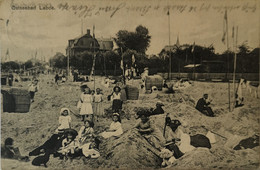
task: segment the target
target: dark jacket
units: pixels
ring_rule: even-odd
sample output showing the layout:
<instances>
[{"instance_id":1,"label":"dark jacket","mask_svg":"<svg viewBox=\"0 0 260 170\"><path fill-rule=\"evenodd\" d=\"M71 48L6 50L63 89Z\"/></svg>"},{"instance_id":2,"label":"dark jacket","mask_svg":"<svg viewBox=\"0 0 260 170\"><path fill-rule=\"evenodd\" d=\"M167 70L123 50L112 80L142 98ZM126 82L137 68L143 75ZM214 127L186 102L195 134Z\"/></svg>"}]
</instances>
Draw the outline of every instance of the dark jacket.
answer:
<instances>
[{"instance_id":1,"label":"dark jacket","mask_svg":"<svg viewBox=\"0 0 260 170\"><path fill-rule=\"evenodd\" d=\"M200 111L201 112L206 109L204 108L207 107L210 103L211 102L206 102L204 98L200 98L202 99L199 99L196 105L196 109Z\"/></svg>"}]
</instances>

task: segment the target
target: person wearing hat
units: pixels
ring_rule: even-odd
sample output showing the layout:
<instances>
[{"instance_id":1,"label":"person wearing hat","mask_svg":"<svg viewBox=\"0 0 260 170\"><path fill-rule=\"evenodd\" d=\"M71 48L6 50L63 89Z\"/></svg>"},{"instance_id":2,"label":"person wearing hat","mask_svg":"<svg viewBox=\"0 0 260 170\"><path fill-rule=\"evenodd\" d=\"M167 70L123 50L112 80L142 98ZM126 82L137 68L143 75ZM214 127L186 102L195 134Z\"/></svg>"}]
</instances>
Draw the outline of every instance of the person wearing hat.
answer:
<instances>
[{"instance_id":1,"label":"person wearing hat","mask_svg":"<svg viewBox=\"0 0 260 170\"><path fill-rule=\"evenodd\" d=\"M59 121L59 126L57 130L55 131L59 133L60 132L66 130L64 129L69 129L71 126L71 121L70 110L67 108L62 108L60 112Z\"/></svg>"},{"instance_id":2,"label":"person wearing hat","mask_svg":"<svg viewBox=\"0 0 260 170\"><path fill-rule=\"evenodd\" d=\"M122 102L123 104L121 97L121 88L119 86L115 86L113 89L113 92L111 96L112 104L112 108L113 112L118 112L120 113L122 109Z\"/></svg>"},{"instance_id":3,"label":"person wearing hat","mask_svg":"<svg viewBox=\"0 0 260 170\"><path fill-rule=\"evenodd\" d=\"M29 87L28 92L29 90L31 101L32 102L34 102L34 98L35 94L38 90L39 88L38 81L36 78L33 82L28 85Z\"/></svg>"},{"instance_id":4,"label":"person wearing hat","mask_svg":"<svg viewBox=\"0 0 260 170\"><path fill-rule=\"evenodd\" d=\"M208 94L204 94L203 97L204 98L199 99L196 105L196 109L202 113L207 116L214 117L214 114L210 106L209 106L211 101L208 101Z\"/></svg>"},{"instance_id":5,"label":"person wearing hat","mask_svg":"<svg viewBox=\"0 0 260 170\"><path fill-rule=\"evenodd\" d=\"M113 121L110 125L109 129L106 131L101 133L100 135L106 139L107 138L109 138L113 136L118 137L123 134L123 130L122 128L120 115L117 113L113 113L113 118L112 116Z\"/></svg>"}]
</instances>

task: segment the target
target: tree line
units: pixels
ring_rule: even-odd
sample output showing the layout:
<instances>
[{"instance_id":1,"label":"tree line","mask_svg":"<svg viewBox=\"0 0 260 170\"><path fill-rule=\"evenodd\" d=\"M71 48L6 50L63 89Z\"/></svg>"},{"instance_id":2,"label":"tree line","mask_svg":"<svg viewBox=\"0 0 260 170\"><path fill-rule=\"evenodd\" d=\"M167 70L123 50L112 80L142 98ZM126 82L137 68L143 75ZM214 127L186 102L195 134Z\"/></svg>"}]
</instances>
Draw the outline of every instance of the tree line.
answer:
<instances>
[{"instance_id":1,"label":"tree line","mask_svg":"<svg viewBox=\"0 0 260 170\"><path fill-rule=\"evenodd\" d=\"M149 34L149 30L145 27L140 25L133 31L121 30L115 35L114 40L118 48L117 48L112 51L103 52L99 51L94 54L93 52L87 51L79 53L69 58L70 68L79 70L82 74L89 74L91 70L95 56L95 69L97 74L122 74L121 61L123 59L124 70L133 66L142 72L145 67L147 67L153 72L168 72L169 68L170 56L171 58L171 68L172 72L189 72L193 69L188 69L184 66L194 64L201 64L201 67L196 68L196 72L233 72L234 62L234 52L230 51L226 51L221 54L216 53L213 45L207 46L194 45L190 44L185 44L178 46L173 46L170 50L166 48L162 49L160 53L156 55L152 55L148 56L146 53L151 41L151 37ZM237 57L237 65L236 72L241 73L259 73L259 48L251 49L245 42L238 46ZM51 67L58 69L66 69L67 65L67 56L59 52L49 59L49 63ZM20 66L14 63L2 63L2 69L9 67L16 68L25 66L27 69L33 66L30 60L24 63L24 65ZM133 63L132 58L133 54L135 58L135 63Z\"/></svg>"}]
</instances>

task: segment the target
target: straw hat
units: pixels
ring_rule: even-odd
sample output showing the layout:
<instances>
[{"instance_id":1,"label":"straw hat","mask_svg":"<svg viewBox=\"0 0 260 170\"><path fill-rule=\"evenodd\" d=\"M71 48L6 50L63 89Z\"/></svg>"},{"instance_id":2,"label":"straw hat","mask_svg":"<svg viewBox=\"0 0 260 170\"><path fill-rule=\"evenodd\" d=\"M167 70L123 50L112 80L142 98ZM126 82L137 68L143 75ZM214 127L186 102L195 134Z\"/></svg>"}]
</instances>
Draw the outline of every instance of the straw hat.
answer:
<instances>
[{"instance_id":1,"label":"straw hat","mask_svg":"<svg viewBox=\"0 0 260 170\"><path fill-rule=\"evenodd\" d=\"M60 112L61 115L66 109L68 112L68 116L70 114L70 110L67 108L62 108Z\"/></svg>"}]
</instances>

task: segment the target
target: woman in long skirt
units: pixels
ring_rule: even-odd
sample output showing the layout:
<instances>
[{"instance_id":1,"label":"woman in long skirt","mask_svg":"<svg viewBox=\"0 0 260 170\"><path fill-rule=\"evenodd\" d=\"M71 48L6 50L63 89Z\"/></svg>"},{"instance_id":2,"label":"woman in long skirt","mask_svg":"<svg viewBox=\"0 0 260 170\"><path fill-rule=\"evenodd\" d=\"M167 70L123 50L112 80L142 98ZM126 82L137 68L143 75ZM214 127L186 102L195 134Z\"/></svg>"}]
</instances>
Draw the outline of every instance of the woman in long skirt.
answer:
<instances>
[{"instance_id":1,"label":"woman in long skirt","mask_svg":"<svg viewBox=\"0 0 260 170\"><path fill-rule=\"evenodd\" d=\"M111 95L112 103L112 108L113 112L121 113L122 107L121 92L120 93L121 89L119 86L115 86L113 90L112 97Z\"/></svg>"}]
</instances>

